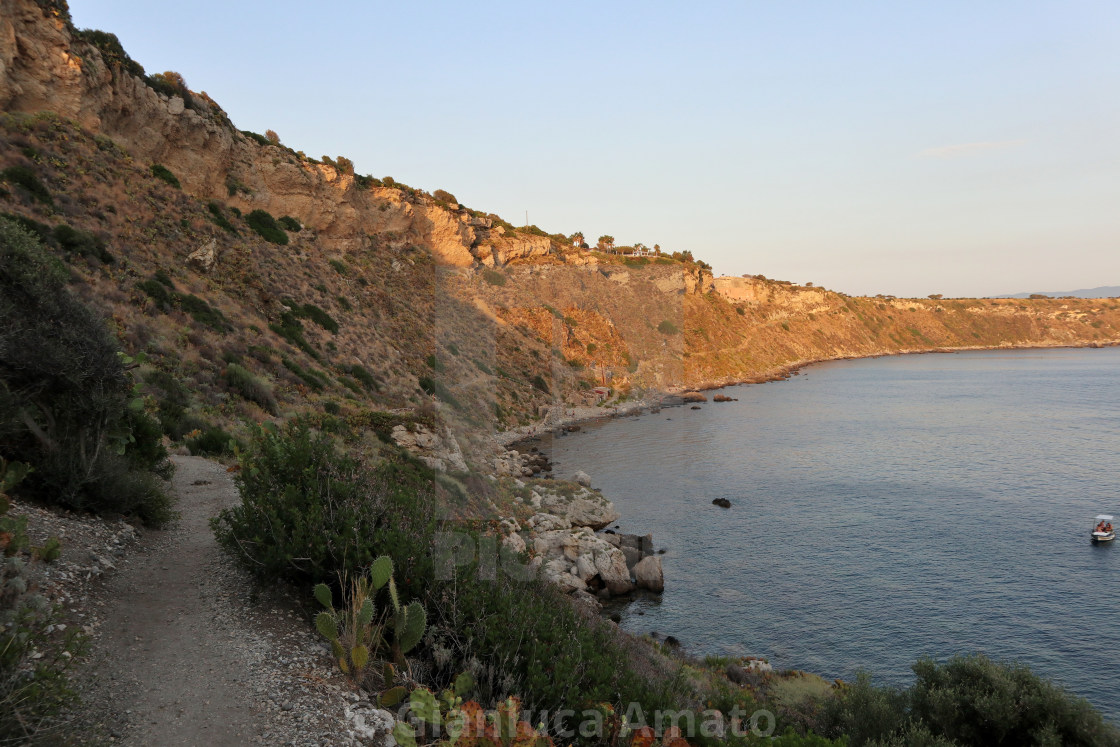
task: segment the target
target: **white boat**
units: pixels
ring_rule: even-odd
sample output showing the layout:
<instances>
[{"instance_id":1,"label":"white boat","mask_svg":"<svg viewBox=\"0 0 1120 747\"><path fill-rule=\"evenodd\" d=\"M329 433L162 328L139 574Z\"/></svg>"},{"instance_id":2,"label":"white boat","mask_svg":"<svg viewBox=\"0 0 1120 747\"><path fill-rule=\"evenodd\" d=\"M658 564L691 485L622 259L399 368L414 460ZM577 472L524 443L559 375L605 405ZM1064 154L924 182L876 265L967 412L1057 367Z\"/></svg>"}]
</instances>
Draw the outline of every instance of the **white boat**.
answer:
<instances>
[{"instance_id":1,"label":"white boat","mask_svg":"<svg viewBox=\"0 0 1120 747\"><path fill-rule=\"evenodd\" d=\"M1115 532L1112 526L1113 516L1109 515L1097 515L1095 519L1094 529L1091 535L1091 542L1098 543L1109 542L1115 539Z\"/></svg>"}]
</instances>

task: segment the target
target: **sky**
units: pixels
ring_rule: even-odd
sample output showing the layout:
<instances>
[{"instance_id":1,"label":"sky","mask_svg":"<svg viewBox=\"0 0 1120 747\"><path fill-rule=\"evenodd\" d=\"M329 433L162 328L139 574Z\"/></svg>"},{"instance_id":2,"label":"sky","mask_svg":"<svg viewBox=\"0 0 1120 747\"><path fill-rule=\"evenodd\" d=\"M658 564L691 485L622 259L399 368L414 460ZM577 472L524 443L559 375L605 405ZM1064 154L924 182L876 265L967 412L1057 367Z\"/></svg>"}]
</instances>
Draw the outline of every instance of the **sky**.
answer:
<instances>
[{"instance_id":1,"label":"sky","mask_svg":"<svg viewBox=\"0 0 1120 747\"><path fill-rule=\"evenodd\" d=\"M859 294L975 296L1120 284L1120 2L1012 2L811 2L796 0L721 2L325 2L70 0L76 26L112 31L149 73L173 70L220 103L240 129L277 131L284 143L313 157L346 155L360 173L391 177L417 188L449 190L465 205L557 233L611 234L618 244L660 244L665 251L689 250L725 275L757 274Z\"/></svg>"}]
</instances>

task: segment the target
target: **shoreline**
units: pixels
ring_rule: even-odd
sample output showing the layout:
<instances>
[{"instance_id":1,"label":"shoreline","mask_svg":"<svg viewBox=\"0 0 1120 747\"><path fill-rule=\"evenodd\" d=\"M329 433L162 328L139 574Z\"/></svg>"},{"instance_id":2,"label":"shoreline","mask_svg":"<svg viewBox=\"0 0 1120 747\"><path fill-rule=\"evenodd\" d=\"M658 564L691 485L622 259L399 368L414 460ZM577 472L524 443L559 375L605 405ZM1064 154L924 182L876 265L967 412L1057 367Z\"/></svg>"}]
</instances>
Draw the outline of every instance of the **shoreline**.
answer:
<instances>
[{"instance_id":1,"label":"shoreline","mask_svg":"<svg viewBox=\"0 0 1120 747\"><path fill-rule=\"evenodd\" d=\"M786 380L813 365L838 361L861 360L910 355L945 354L968 352L1075 349L1100 349L1120 346L1120 339L1064 344L1044 344L1018 343L993 346L973 346L922 348L798 360L746 378L734 377L722 380L704 381L690 387L673 387L663 390L646 390L637 399L609 407L595 406L561 407L565 414L554 418L551 413L536 423L497 433L493 436L494 443L501 448L509 449L520 443L534 440L555 432L558 428L639 414L653 407L666 406L665 400L680 396L686 392L711 391L733 386L768 383Z\"/></svg>"}]
</instances>

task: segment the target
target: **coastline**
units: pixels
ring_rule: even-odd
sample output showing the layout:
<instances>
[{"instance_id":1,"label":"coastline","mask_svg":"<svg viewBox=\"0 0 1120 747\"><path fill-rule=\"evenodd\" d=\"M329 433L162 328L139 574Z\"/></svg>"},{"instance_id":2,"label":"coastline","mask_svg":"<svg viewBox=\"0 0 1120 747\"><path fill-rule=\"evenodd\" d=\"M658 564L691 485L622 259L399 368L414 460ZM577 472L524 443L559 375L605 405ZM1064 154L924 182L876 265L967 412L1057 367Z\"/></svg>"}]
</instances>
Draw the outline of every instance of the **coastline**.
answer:
<instances>
[{"instance_id":1,"label":"coastline","mask_svg":"<svg viewBox=\"0 0 1120 747\"><path fill-rule=\"evenodd\" d=\"M1012 343L993 346L975 346L918 348L898 350L886 350L874 353L802 359L748 377L733 377L700 382L693 386L676 386L663 390L646 390L636 399L612 406L576 406L568 407L554 406L544 418L529 425L496 433L493 437L496 446L508 449L520 443L534 440L558 429L602 420L639 414L653 407L669 406L666 401L687 392L716 390L731 386L767 383L786 380L813 365L838 361L872 359L896 356L1015 350L1082 349L1100 349L1120 346L1120 339L1065 344L1034 343ZM554 415L556 408L562 409L562 415Z\"/></svg>"}]
</instances>

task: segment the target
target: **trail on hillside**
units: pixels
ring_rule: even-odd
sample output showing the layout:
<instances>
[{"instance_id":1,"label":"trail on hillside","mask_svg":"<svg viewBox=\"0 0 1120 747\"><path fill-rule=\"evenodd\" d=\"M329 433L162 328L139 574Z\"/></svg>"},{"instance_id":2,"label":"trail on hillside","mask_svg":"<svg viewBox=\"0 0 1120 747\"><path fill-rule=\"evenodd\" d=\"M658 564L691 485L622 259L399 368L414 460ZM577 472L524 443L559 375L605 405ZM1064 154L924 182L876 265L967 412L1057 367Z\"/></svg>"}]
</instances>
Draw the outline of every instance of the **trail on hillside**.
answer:
<instances>
[{"instance_id":1,"label":"trail on hillside","mask_svg":"<svg viewBox=\"0 0 1120 747\"><path fill-rule=\"evenodd\" d=\"M339 743L342 703L320 646L292 604L259 602L252 581L224 555L209 527L209 519L239 499L233 482L223 466L197 457L177 457L173 485L182 519L172 529L147 533L138 552L105 584L91 668L96 672L88 701L104 710L97 731L132 745L175 745L304 744Z\"/></svg>"}]
</instances>

